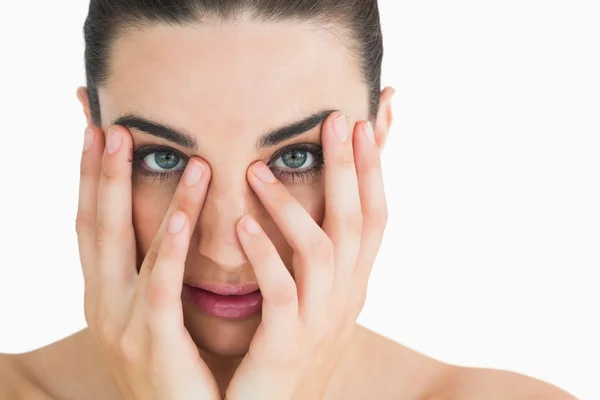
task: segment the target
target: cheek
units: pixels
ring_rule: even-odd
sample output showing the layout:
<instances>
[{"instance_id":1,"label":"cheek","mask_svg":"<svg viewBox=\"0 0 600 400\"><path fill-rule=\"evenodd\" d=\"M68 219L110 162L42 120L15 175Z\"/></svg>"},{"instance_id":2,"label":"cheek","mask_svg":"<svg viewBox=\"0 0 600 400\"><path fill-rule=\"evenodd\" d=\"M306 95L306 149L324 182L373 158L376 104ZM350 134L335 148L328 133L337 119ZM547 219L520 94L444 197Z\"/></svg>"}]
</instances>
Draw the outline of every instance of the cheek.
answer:
<instances>
[{"instance_id":1,"label":"cheek","mask_svg":"<svg viewBox=\"0 0 600 400\"><path fill-rule=\"evenodd\" d=\"M165 190L158 190L155 188L150 188L143 185L135 185L132 190L132 213L134 230L139 253L143 255L147 252L158 230L172 199L172 192Z\"/></svg>"},{"instance_id":2,"label":"cheek","mask_svg":"<svg viewBox=\"0 0 600 400\"><path fill-rule=\"evenodd\" d=\"M288 189L292 195L303 207L317 223L321 227L324 220L325 206L325 194L324 179L320 178L308 184L304 184L295 186L288 186Z\"/></svg>"},{"instance_id":3,"label":"cheek","mask_svg":"<svg viewBox=\"0 0 600 400\"><path fill-rule=\"evenodd\" d=\"M324 186L319 182L312 182L314 183L291 186L287 186L289 191L308 213L313 220L321 227L324 219L325 204L324 193ZM266 220L260 222L267 235L271 239L287 269L293 274L292 260L293 252L290 246L279 229L279 228L268 215ZM298 235L302 235L302 232L297 232Z\"/></svg>"}]
</instances>

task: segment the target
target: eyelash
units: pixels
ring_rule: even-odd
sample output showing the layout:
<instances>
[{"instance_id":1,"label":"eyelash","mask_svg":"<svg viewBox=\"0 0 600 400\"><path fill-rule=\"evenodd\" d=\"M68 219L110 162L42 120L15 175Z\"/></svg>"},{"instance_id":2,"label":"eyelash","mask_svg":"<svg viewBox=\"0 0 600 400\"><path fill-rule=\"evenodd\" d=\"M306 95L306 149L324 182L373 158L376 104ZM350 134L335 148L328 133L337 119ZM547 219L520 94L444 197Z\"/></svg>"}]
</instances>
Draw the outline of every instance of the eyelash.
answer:
<instances>
[{"instance_id":1,"label":"eyelash","mask_svg":"<svg viewBox=\"0 0 600 400\"><path fill-rule=\"evenodd\" d=\"M150 154L158 152L170 153L175 155L187 163L189 157L167 146L155 145L149 145L134 149L132 156L132 170L143 177L152 180L153 184L157 179L161 183L168 183L169 180L174 177L180 178L184 171L184 168L166 172L162 172L150 170L144 167L144 159Z\"/></svg>"},{"instance_id":2,"label":"eyelash","mask_svg":"<svg viewBox=\"0 0 600 400\"><path fill-rule=\"evenodd\" d=\"M309 152L314 158L313 165L305 169L297 169L299 170L276 168L272 169L274 174L284 183L296 184L308 182L313 178L322 174L324 162L322 146L310 143L301 143L288 146L279 150L272 156L267 165L270 166L282 156L288 153L299 152ZM175 177L179 179L183 173L185 168L166 172L162 172L150 170L144 167L144 159L149 155L156 152L162 152L176 155L187 164L189 157L170 147L158 145L149 145L138 148L133 151L132 164L133 171L145 178L152 180L152 182L168 183L171 179Z\"/></svg>"}]
</instances>

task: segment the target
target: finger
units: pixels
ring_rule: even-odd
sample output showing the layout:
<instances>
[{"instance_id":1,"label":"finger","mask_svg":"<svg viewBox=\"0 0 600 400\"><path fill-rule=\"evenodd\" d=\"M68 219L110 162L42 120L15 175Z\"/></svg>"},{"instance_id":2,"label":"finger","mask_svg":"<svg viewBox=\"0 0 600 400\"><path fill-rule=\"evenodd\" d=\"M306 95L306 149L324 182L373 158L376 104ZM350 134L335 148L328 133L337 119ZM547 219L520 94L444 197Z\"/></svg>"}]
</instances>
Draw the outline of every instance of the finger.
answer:
<instances>
[{"instance_id":1,"label":"finger","mask_svg":"<svg viewBox=\"0 0 600 400\"><path fill-rule=\"evenodd\" d=\"M334 112L323 126L322 140L324 145L325 177L325 219L323 225L323 229L331 239L334 247L335 277L336 282L347 282L351 276L356 264L360 245L362 226L362 217L357 175L354 157L353 142L354 132L351 132L345 117L341 112ZM355 130L359 129L359 124L355 124Z\"/></svg>"},{"instance_id":2,"label":"finger","mask_svg":"<svg viewBox=\"0 0 600 400\"><path fill-rule=\"evenodd\" d=\"M182 307L180 299L186 258L190 239L190 222L184 211L176 210L166 218L166 228L159 246L157 258L151 273L147 276L145 302L146 307L144 307L151 317L150 322L154 339L163 340L165 335L173 333L172 329L182 327L183 322Z\"/></svg>"},{"instance_id":3,"label":"finger","mask_svg":"<svg viewBox=\"0 0 600 400\"><path fill-rule=\"evenodd\" d=\"M363 229L361 237L360 251L355 269L355 279L362 284L366 285L381 244L388 216L387 207L381 163L380 151L376 145L371 139L373 135L372 123L368 122L362 125L362 135L356 135L355 139L357 172L363 220Z\"/></svg>"},{"instance_id":4,"label":"finger","mask_svg":"<svg viewBox=\"0 0 600 400\"><path fill-rule=\"evenodd\" d=\"M192 227L190 235L193 231L193 227L198 219L203 205L210 178L210 169L207 163L197 158L191 158L188 162L182 178L178 185L164 218L152 242L140 269L136 296L140 297L140 300L144 301L146 283L155 268L156 261L160 255L160 250L169 219L170 215L179 210L185 214L187 219ZM174 283L181 294L182 282L182 278L179 282Z\"/></svg>"},{"instance_id":5,"label":"finger","mask_svg":"<svg viewBox=\"0 0 600 400\"><path fill-rule=\"evenodd\" d=\"M123 306L124 296L130 293L136 278L137 272L135 268L135 240L132 222L131 167L132 140L129 131L120 126L113 126L109 130L104 151L98 191L98 206L96 226L96 239L98 247L98 265L100 282L101 302L106 305L111 304L115 307Z\"/></svg>"},{"instance_id":6,"label":"finger","mask_svg":"<svg viewBox=\"0 0 600 400\"><path fill-rule=\"evenodd\" d=\"M248 215L241 219L237 225L237 233L245 253L253 268L263 298L262 311L262 323L272 332L284 333L288 328L293 327L293 323L298 317L298 299L297 288L293 278L286 267L272 242L254 219Z\"/></svg>"},{"instance_id":7,"label":"finger","mask_svg":"<svg viewBox=\"0 0 600 400\"><path fill-rule=\"evenodd\" d=\"M85 129L84 144L80 166L80 180L79 187L78 208L76 220L76 228L78 240L79 255L86 286L86 290L93 285L97 284L95 261L96 253L95 230L97 207L98 185L102 161L102 154L104 146L104 141L102 133L98 127L90 126Z\"/></svg>"},{"instance_id":8,"label":"finger","mask_svg":"<svg viewBox=\"0 0 600 400\"><path fill-rule=\"evenodd\" d=\"M197 379L200 375L203 379L198 386L198 395L213 388L203 388L202 382L210 382L210 373L201 360L197 349L184 325L181 298L181 291L186 259L193 227L185 212L176 210L166 217L166 226L159 246L157 258L151 273L147 278L146 287L145 305L136 309L132 318L134 322L140 323L140 314L144 314L144 323L148 328L151 346L151 362L159 365L165 376L165 381L173 385L170 390L180 390L181 385L190 385L190 375ZM173 354L180 355L174 358Z\"/></svg>"},{"instance_id":9,"label":"finger","mask_svg":"<svg viewBox=\"0 0 600 400\"><path fill-rule=\"evenodd\" d=\"M297 284L300 310L311 310L318 306L331 289L333 277L333 247L329 238L311 216L289 192L282 183L278 181L264 162L256 162L249 170L248 179L253 189L287 241L294 251L293 269Z\"/></svg>"}]
</instances>

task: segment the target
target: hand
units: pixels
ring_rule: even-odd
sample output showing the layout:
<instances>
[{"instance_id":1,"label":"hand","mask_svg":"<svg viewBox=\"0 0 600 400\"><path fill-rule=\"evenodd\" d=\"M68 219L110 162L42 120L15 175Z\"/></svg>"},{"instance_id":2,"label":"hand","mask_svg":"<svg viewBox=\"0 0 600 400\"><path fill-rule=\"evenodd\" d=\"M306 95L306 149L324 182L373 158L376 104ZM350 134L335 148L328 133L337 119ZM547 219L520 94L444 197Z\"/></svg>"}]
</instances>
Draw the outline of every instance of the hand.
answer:
<instances>
[{"instance_id":1,"label":"hand","mask_svg":"<svg viewBox=\"0 0 600 400\"><path fill-rule=\"evenodd\" d=\"M195 158L190 160L164 219L138 273L136 269L136 243L132 224L131 159L132 139L128 129L119 126L111 128L105 150L103 133L96 127L91 127L89 133L93 139L91 146L82 154L79 205L76 226L78 237L80 258L85 280L85 317L91 332L101 345L123 396L127 399L159 400L205 400L221 399L217 384L185 327L183 321L181 298L184 265L194 224L197 220L204 200L210 173L207 163ZM200 179L196 179L203 166L205 170Z\"/></svg>"},{"instance_id":2,"label":"hand","mask_svg":"<svg viewBox=\"0 0 600 400\"><path fill-rule=\"evenodd\" d=\"M277 400L322 398L327 382L356 324L356 320L364 304L369 275L380 246L387 219L387 209L380 165L380 153L376 143L368 140L364 132L372 129L370 123L357 123L351 135L345 117L336 111L324 124L322 135L325 161L325 192L326 200L325 219L322 230L308 213L261 162L249 169L248 179L256 193L294 251L292 263L295 279L289 273L269 238L249 215L242 218L237 227L237 232L245 252L253 267L263 298L262 320L252 341L249 350L233 377L225 395L228 400ZM348 135L345 140L339 139L335 132ZM266 177L265 183L258 176Z\"/></svg>"}]
</instances>

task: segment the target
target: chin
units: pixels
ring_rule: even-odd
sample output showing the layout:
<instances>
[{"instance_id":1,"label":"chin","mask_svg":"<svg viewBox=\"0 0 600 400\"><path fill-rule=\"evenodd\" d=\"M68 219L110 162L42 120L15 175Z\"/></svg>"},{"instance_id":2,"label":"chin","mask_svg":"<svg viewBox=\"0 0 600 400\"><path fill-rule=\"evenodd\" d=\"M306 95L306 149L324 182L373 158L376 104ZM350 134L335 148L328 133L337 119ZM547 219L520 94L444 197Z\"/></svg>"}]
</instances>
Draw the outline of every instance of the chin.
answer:
<instances>
[{"instance_id":1,"label":"chin","mask_svg":"<svg viewBox=\"0 0 600 400\"><path fill-rule=\"evenodd\" d=\"M184 307L184 322L186 327L197 347L215 356L230 357L243 357L248 351L252 339L260 323L261 319L260 314L249 318L241 319L226 319L218 318L195 311L187 313Z\"/></svg>"}]
</instances>

